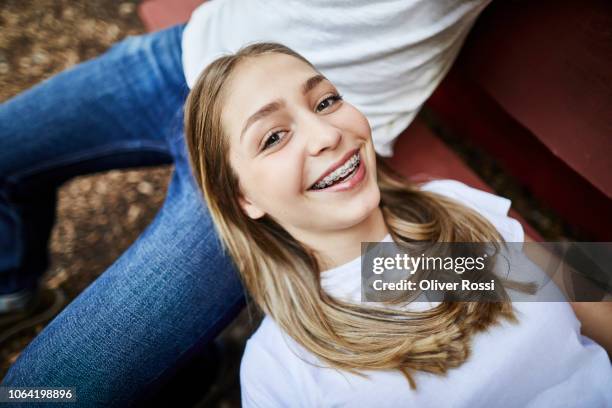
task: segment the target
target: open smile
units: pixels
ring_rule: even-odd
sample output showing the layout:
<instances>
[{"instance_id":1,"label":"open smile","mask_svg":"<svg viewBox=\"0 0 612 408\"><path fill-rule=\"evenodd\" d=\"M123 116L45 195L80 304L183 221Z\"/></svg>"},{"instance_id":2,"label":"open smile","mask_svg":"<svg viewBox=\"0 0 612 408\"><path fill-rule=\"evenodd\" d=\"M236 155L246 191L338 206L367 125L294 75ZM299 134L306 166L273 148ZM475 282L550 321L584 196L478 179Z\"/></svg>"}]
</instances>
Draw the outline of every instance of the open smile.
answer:
<instances>
[{"instance_id":1,"label":"open smile","mask_svg":"<svg viewBox=\"0 0 612 408\"><path fill-rule=\"evenodd\" d=\"M358 148L346 155L349 157L338 166L327 172L314 183L308 190L311 191L344 191L352 188L363 180L365 175L365 165L362 161L359 150Z\"/></svg>"}]
</instances>

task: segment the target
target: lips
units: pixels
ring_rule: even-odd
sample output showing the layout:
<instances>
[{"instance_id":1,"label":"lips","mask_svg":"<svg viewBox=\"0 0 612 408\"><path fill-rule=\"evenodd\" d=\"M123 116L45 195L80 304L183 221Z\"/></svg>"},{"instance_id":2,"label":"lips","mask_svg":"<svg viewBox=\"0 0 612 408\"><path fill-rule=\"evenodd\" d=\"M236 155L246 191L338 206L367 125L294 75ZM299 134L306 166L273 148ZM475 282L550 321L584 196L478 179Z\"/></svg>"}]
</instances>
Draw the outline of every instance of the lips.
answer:
<instances>
[{"instance_id":1,"label":"lips","mask_svg":"<svg viewBox=\"0 0 612 408\"><path fill-rule=\"evenodd\" d=\"M354 149L348 152L341 158L333 164L307 189L310 190L316 190L317 188L316 186L323 180L330 175L347 163L351 158L359 153L359 148Z\"/></svg>"}]
</instances>

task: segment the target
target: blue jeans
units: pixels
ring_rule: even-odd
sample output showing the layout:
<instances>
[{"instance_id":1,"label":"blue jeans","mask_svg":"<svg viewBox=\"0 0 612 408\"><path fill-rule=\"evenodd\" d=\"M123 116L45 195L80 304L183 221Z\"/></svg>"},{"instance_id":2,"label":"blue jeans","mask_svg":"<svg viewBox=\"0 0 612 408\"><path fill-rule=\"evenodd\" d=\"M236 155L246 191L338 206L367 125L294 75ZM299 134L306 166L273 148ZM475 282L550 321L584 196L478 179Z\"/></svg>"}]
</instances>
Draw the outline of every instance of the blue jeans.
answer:
<instances>
[{"instance_id":1,"label":"blue jeans","mask_svg":"<svg viewBox=\"0 0 612 408\"><path fill-rule=\"evenodd\" d=\"M117 168L174 163L175 167L164 204L154 220L131 247L106 271L57 316L22 353L4 379L3 386L74 386L81 406L122 406L131 403L171 376L176 369L202 350L236 315L244 305L244 292L230 259L223 254L207 209L190 172L183 133L182 108L188 91L181 63L181 25L159 32L126 38L99 57L65 71L2 104L0 108L0 295L34 287L47 267L47 244L54 219L56 188L63 182L77 175Z\"/></svg>"}]
</instances>

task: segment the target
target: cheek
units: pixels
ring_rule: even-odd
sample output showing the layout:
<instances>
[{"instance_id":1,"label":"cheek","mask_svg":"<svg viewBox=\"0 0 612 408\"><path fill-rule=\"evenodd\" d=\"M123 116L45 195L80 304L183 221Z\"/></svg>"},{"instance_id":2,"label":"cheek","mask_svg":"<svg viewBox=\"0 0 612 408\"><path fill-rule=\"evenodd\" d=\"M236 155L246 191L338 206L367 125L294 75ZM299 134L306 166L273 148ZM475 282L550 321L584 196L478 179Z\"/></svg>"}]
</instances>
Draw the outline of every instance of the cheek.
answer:
<instances>
[{"instance_id":1,"label":"cheek","mask_svg":"<svg viewBox=\"0 0 612 408\"><path fill-rule=\"evenodd\" d=\"M352 131L351 132L359 137L366 138L371 138L371 128L367 119L359 110L352 105L347 102L344 111L342 116L341 114L342 128Z\"/></svg>"},{"instance_id":2,"label":"cheek","mask_svg":"<svg viewBox=\"0 0 612 408\"><path fill-rule=\"evenodd\" d=\"M357 112L355 116L355 125L358 129L359 134L366 136L369 140L371 137L371 128L369 122L365 116L359 111L355 111Z\"/></svg>"},{"instance_id":3,"label":"cheek","mask_svg":"<svg viewBox=\"0 0 612 408\"><path fill-rule=\"evenodd\" d=\"M277 157L267 157L262 160L256 165L250 166L244 173L244 187L250 194L252 198L268 211L272 211L276 208L286 207L287 203L291 201L295 201L302 193L301 185L302 181L299 163L279 153Z\"/></svg>"}]
</instances>

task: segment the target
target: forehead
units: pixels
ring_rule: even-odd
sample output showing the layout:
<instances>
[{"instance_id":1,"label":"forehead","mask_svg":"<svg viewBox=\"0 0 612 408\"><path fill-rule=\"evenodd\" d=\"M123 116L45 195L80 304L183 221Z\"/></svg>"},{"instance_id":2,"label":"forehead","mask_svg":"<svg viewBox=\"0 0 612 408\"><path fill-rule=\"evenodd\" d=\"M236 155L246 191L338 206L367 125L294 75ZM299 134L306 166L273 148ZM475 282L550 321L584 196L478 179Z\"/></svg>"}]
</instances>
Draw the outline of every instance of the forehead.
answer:
<instances>
[{"instance_id":1,"label":"forehead","mask_svg":"<svg viewBox=\"0 0 612 408\"><path fill-rule=\"evenodd\" d=\"M229 79L230 90L231 94L245 94L255 90L260 92L264 92L269 89L273 92L276 88L293 84L300 85L304 79L317 72L310 65L298 58L289 55L278 53L270 53L252 57L248 57L240 62L232 73Z\"/></svg>"},{"instance_id":2,"label":"forehead","mask_svg":"<svg viewBox=\"0 0 612 408\"><path fill-rule=\"evenodd\" d=\"M227 128L233 133L239 128L250 115L266 104L276 99L282 98L287 99L301 94L301 88L304 82L317 73L312 67L300 59L286 54L271 53L253 57L249 57L239 63L230 76L225 86L225 100L223 112L223 121Z\"/></svg>"}]
</instances>

